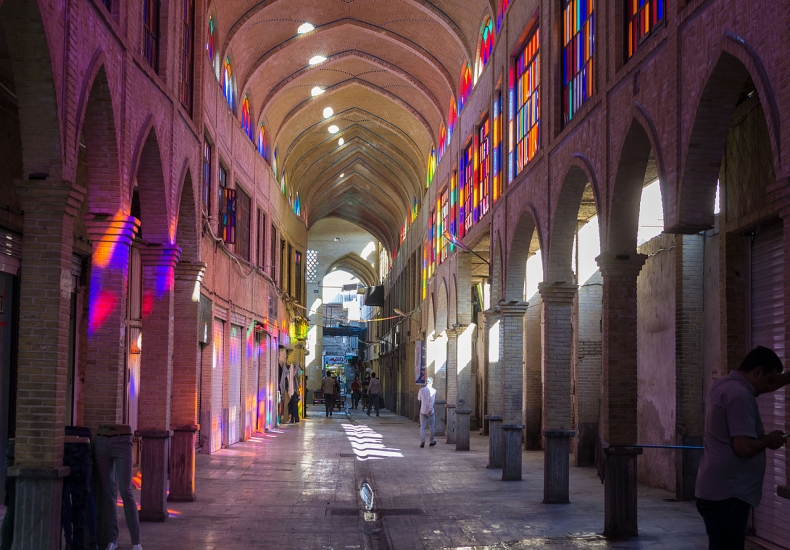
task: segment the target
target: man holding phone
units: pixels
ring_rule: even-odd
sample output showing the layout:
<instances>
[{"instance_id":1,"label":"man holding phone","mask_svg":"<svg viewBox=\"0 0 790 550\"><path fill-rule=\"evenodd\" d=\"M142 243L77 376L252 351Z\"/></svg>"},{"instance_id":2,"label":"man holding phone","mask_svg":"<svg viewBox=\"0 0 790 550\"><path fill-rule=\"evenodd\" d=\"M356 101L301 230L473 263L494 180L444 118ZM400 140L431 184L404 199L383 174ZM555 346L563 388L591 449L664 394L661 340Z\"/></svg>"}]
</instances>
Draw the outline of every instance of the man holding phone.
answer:
<instances>
[{"instance_id":1,"label":"man holding phone","mask_svg":"<svg viewBox=\"0 0 790 550\"><path fill-rule=\"evenodd\" d=\"M786 443L786 436L778 430L765 434L755 396L774 391L790 382L790 375L783 373L783 363L772 349L759 346L747 354L737 370L714 382L708 396L705 421L704 445L696 485L697 508L704 520L710 550L744 549L749 511L760 503L766 466L766 449L776 450Z\"/></svg>"}]
</instances>

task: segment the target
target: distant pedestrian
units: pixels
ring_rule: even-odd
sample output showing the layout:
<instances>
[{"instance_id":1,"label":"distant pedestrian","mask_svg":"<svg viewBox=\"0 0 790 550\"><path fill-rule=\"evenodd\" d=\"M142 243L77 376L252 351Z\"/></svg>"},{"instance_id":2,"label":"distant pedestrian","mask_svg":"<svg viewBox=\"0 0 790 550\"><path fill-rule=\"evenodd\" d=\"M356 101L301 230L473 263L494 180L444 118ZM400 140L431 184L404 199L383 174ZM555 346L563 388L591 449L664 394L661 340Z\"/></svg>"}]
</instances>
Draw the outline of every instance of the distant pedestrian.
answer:
<instances>
[{"instance_id":1,"label":"distant pedestrian","mask_svg":"<svg viewBox=\"0 0 790 550\"><path fill-rule=\"evenodd\" d=\"M361 391L362 387L357 378L355 378L351 385L352 399L352 408L357 410L361 395Z\"/></svg>"},{"instance_id":2,"label":"distant pedestrian","mask_svg":"<svg viewBox=\"0 0 790 550\"><path fill-rule=\"evenodd\" d=\"M290 423L296 423L300 422L298 408L298 404L300 400L300 391L298 386L297 386L289 401L288 405L288 409L291 416Z\"/></svg>"},{"instance_id":3,"label":"distant pedestrian","mask_svg":"<svg viewBox=\"0 0 790 550\"><path fill-rule=\"evenodd\" d=\"M370 377L370 381L368 384L368 403L367 414L369 417L373 406L375 403L376 415L378 418L379 414L379 396L381 389L381 384L375 373L371 373Z\"/></svg>"},{"instance_id":4,"label":"distant pedestrian","mask_svg":"<svg viewBox=\"0 0 790 550\"><path fill-rule=\"evenodd\" d=\"M781 361L773 350L759 346L747 354L738 369L713 383L709 392L706 408L704 443L696 485L697 508L704 520L710 550L740 550L744 548L749 511L760 504L766 465L766 449L776 450L786 443L786 439L780 430L765 434L755 396L774 391L790 382L790 376L784 372Z\"/></svg>"},{"instance_id":5,"label":"distant pedestrian","mask_svg":"<svg viewBox=\"0 0 790 550\"><path fill-rule=\"evenodd\" d=\"M420 448L424 447L426 438L425 434L426 424L430 425L430 446L436 445L435 436L435 416L434 407L436 392L432 385L433 379L429 376L426 381L426 385L419 390L418 395L418 401L420 401L420 433L421 441Z\"/></svg>"},{"instance_id":6,"label":"distant pedestrian","mask_svg":"<svg viewBox=\"0 0 790 550\"><path fill-rule=\"evenodd\" d=\"M327 375L323 378L321 387L325 402L326 412L326 416L331 418L334 404L335 382L331 374L327 373Z\"/></svg>"}]
</instances>

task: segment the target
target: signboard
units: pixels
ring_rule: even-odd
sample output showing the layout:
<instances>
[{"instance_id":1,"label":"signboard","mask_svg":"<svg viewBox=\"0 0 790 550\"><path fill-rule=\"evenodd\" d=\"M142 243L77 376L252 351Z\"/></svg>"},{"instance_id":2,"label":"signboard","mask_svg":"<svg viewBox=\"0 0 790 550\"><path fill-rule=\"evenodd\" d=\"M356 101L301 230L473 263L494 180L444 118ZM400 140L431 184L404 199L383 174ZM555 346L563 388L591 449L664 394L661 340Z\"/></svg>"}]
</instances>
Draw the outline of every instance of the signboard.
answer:
<instances>
[{"instance_id":1,"label":"signboard","mask_svg":"<svg viewBox=\"0 0 790 550\"><path fill-rule=\"evenodd\" d=\"M425 342L421 340L417 340L415 343L415 361L414 365L415 379L415 384L425 384L427 376L426 363L426 349Z\"/></svg>"},{"instance_id":2,"label":"signboard","mask_svg":"<svg viewBox=\"0 0 790 550\"><path fill-rule=\"evenodd\" d=\"M324 357L324 364L346 364L346 355L328 355Z\"/></svg>"}]
</instances>

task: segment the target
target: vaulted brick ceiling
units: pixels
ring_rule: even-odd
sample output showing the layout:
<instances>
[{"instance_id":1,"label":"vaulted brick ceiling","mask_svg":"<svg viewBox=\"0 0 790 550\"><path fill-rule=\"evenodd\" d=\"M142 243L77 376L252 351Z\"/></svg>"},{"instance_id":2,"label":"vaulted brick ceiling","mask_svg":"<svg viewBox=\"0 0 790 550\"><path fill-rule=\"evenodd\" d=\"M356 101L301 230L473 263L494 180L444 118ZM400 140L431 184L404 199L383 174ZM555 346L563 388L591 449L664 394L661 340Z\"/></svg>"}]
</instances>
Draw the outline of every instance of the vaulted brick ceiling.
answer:
<instances>
[{"instance_id":1,"label":"vaulted brick ceiling","mask_svg":"<svg viewBox=\"0 0 790 550\"><path fill-rule=\"evenodd\" d=\"M391 252L397 248L401 226L407 217L414 197L420 199L425 191L427 163L443 122L446 126L450 100L457 96L461 69L467 61L473 66L481 25L486 16L493 17L497 0L215 0L212 4L220 51L232 59L239 98L250 95L253 123L265 122L271 145L277 152L280 172L285 171L289 187L299 192L308 227L326 216L346 219L375 235ZM307 22L316 28L301 35L298 28ZM308 61L319 54L327 60L312 66ZM313 98L310 91L317 85L326 92ZM331 107L335 114L324 120L324 107ZM340 131L333 135L328 132L329 125L336 125Z\"/></svg>"}]
</instances>

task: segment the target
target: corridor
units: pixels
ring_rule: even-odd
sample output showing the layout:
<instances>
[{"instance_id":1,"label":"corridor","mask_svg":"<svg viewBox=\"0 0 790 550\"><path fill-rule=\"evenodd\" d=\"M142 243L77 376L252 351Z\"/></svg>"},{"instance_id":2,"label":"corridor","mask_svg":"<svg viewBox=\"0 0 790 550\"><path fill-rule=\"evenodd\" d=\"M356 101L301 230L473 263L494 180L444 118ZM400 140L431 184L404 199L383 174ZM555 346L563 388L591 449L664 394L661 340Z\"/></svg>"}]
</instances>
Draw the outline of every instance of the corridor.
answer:
<instances>
[{"instance_id":1,"label":"corridor","mask_svg":"<svg viewBox=\"0 0 790 550\"><path fill-rule=\"evenodd\" d=\"M296 425L287 424L211 455L197 455L197 502L170 504L170 519L163 523L142 523L142 544L146 550L251 549L380 549L403 550L459 548L485 549L586 548L705 549L705 530L692 502L677 503L670 492L643 487L639 491L639 538L622 541L608 541L600 536L603 524L603 488L593 468L571 468L570 505L543 505L543 453L538 451L524 453L522 482L501 482L501 470L487 470L488 438L473 433L470 452L457 452L440 437L438 446L419 448L418 424L384 410L379 418L368 417L360 410L328 419L311 407L307 419ZM366 522L357 489L367 480L375 488L374 507L381 521ZM128 531L121 525L120 548L129 548ZM649 450L639 460L650 460Z\"/></svg>"}]
</instances>

